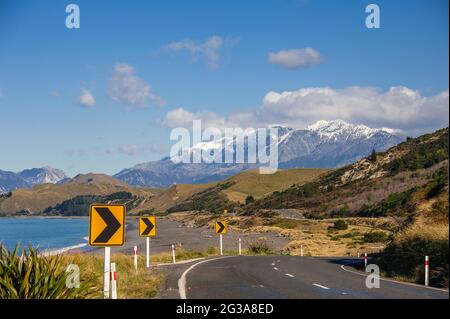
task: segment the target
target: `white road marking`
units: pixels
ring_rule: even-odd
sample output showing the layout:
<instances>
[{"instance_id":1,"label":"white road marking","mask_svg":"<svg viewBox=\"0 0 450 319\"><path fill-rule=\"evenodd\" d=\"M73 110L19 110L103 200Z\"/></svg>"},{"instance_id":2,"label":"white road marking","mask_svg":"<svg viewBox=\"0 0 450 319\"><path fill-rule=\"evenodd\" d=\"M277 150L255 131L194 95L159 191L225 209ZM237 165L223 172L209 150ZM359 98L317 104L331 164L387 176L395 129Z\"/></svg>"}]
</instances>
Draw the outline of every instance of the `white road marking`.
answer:
<instances>
[{"instance_id":1,"label":"white road marking","mask_svg":"<svg viewBox=\"0 0 450 319\"><path fill-rule=\"evenodd\" d=\"M274 262L270 265L275 266L275 263Z\"/></svg>"},{"instance_id":2,"label":"white road marking","mask_svg":"<svg viewBox=\"0 0 450 319\"><path fill-rule=\"evenodd\" d=\"M279 269L277 267L273 267L274 270L278 271Z\"/></svg>"},{"instance_id":3,"label":"white road marking","mask_svg":"<svg viewBox=\"0 0 450 319\"><path fill-rule=\"evenodd\" d=\"M234 256L224 256L226 257L221 257L210 259L204 260L199 262L192 265L187 269L185 270L181 276L178 281L178 287L179 291L180 299L187 299L186 294L186 277L187 273L197 266L197 265L211 261L212 261L225 258L236 257Z\"/></svg>"},{"instance_id":4,"label":"white road marking","mask_svg":"<svg viewBox=\"0 0 450 319\"><path fill-rule=\"evenodd\" d=\"M318 284L314 283L313 285L326 290L329 290L331 288Z\"/></svg>"},{"instance_id":5,"label":"white road marking","mask_svg":"<svg viewBox=\"0 0 450 319\"><path fill-rule=\"evenodd\" d=\"M423 288L440 291L444 292L449 293L449 291L450 290L433 287L425 286L417 284L407 282L403 282L385 278L380 277L380 280L399 284L417 287L419 288ZM341 269L347 272L366 277L371 274L351 270L344 267L355 263L357 262L350 262L350 263L343 265L340 266Z\"/></svg>"},{"instance_id":6,"label":"white road marking","mask_svg":"<svg viewBox=\"0 0 450 319\"><path fill-rule=\"evenodd\" d=\"M291 277L296 277L294 275L287 273L284 275Z\"/></svg>"}]
</instances>

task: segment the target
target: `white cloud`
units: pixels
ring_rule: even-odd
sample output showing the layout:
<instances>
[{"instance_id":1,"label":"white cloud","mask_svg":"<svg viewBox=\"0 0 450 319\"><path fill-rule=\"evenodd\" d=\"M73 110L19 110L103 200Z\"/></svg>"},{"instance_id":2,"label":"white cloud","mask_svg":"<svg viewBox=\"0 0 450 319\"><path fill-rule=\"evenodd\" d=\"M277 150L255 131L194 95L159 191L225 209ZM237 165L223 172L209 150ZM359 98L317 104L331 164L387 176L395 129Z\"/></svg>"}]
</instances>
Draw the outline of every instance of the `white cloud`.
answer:
<instances>
[{"instance_id":1,"label":"white cloud","mask_svg":"<svg viewBox=\"0 0 450 319\"><path fill-rule=\"evenodd\" d=\"M152 103L161 106L165 104L165 100L153 93L149 84L144 80L136 75L135 74L135 68L129 64L123 63L117 63L113 70L113 75L110 80L109 85L109 96L112 100L121 104L128 110L130 110L138 107L142 107L149 103Z\"/></svg>"},{"instance_id":2,"label":"white cloud","mask_svg":"<svg viewBox=\"0 0 450 319\"><path fill-rule=\"evenodd\" d=\"M279 65L284 68L292 70L300 68L307 67L317 64L321 62L321 56L319 52L312 48L305 48L301 49L297 49L283 50L276 52L270 52L268 55L268 60L270 63Z\"/></svg>"},{"instance_id":3,"label":"white cloud","mask_svg":"<svg viewBox=\"0 0 450 319\"><path fill-rule=\"evenodd\" d=\"M82 89L81 93L78 99L80 104L83 106L87 107L91 107L95 105L96 102L94 97L90 91L85 89Z\"/></svg>"},{"instance_id":4,"label":"white cloud","mask_svg":"<svg viewBox=\"0 0 450 319\"><path fill-rule=\"evenodd\" d=\"M112 147L105 150L105 153L111 155L121 155L134 156L138 155L159 154L167 154L167 149L156 144L152 144L144 145L139 146L135 144L126 144L116 147Z\"/></svg>"},{"instance_id":5,"label":"white cloud","mask_svg":"<svg viewBox=\"0 0 450 319\"><path fill-rule=\"evenodd\" d=\"M195 61L202 59L205 61L210 68L218 68L220 63L220 51L226 46L232 46L236 44L238 40L236 39L223 39L222 37L214 35L216 36L212 36L203 42L196 42L188 39L181 41L176 42L172 42L165 46L166 49L175 52L180 52L184 51L189 52L194 60Z\"/></svg>"},{"instance_id":6,"label":"white cloud","mask_svg":"<svg viewBox=\"0 0 450 319\"><path fill-rule=\"evenodd\" d=\"M193 112L186 110L182 108L178 108L167 112L165 118L160 122L164 126L173 128L178 127L192 128L192 120L202 120L202 125L205 127L217 127L221 128L224 127L224 118L217 115L213 112Z\"/></svg>"},{"instance_id":7,"label":"white cloud","mask_svg":"<svg viewBox=\"0 0 450 319\"><path fill-rule=\"evenodd\" d=\"M354 124L363 124L376 128L384 127L398 130L410 135L416 135L431 131L448 126L449 108L449 91L447 90L433 96L422 96L419 92L403 86L397 86L385 91L370 87L349 87L342 89L334 89L327 87L305 88L294 91L278 92L268 92L264 97L262 103L259 107L248 110L233 112L226 117L222 117L212 112L192 112L182 109L178 109L168 112L162 123L170 127L191 127L193 119L200 119L210 123L220 123L216 127L264 127L275 124L281 124L297 128L303 128L319 120L330 120L341 119Z\"/></svg>"}]
</instances>

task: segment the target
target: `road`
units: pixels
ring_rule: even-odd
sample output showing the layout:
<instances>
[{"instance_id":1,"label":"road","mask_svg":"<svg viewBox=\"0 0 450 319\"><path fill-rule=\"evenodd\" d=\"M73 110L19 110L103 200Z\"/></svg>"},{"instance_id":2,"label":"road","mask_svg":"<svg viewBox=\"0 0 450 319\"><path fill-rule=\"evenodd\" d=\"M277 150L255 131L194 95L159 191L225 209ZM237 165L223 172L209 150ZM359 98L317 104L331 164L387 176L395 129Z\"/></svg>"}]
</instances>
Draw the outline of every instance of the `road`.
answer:
<instances>
[{"instance_id":1,"label":"road","mask_svg":"<svg viewBox=\"0 0 450 319\"><path fill-rule=\"evenodd\" d=\"M343 299L366 298L384 299L388 298L403 299L430 298L449 299L448 291L386 280L381 280L379 288L368 289L365 284L366 274L357 271L349 265L355 263L355 259L340 258L300 257L288 256L235 256L223 258L204 260L182 265L165 266L162 270L168 277L159 298L176 298L185 297L189 299L197 299L201 298L210 299L246 299L265 298L302 299Z\"/></svg>"},{"instance_id":2,"label":"road","mask_svg":"<svg viewBox=\"0 0 450 319\"><path fill-rule=\"evenodd\" d=\"M214 232L214 228L200 227L188 227L176 221L166 218L157 218L157 225L156 236L150 239L150 249L151 255L165 252L170 253L172 244L176 244L176 248L181 248L188 250L203 252L207 250L211 247L219 247L219 241L218 237ZM282 237L275 233L257 233L253 232L245 233L241 233L228 229L227 235L224 237L223 244L224 250L229 250L238 251L238 239L242 237L242 249L246 249L250 243L263 239L273 251L281 251L285 245L289 242L288 238ZM134 217L127 219L126 236L126 240L124 246L111 248L112 253L116 253L133 254L133 246L138 246L138 253L145 254L146 240L138 236L137 221ZM97 253L103 253L103 249L86 247L86 251Z\"/></svg>"}]
</instances>

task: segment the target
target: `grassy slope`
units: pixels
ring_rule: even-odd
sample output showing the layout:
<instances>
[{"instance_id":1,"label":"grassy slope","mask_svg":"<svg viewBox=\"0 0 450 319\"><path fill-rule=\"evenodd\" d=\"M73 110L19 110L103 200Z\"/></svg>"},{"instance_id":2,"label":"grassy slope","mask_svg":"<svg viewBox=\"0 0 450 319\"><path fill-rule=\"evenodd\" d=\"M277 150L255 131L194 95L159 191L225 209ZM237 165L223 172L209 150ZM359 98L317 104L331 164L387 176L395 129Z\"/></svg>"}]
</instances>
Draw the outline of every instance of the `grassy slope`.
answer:
<instances>
[{"instance_id":1,"label":"grassy slope","mask_svg":"<svg viewBox=\"0 0 450 319\"><path fill-rule=\"evenodd\" d=\"M300 169L279 170L274 174L260 174L258 170L252 170L241 173L226 180L233 181L233 185L223 191L227 196L229 200L241 203L245 203L245 199L248 195L252 195L256 200L275 191L279 191L287 188L293 184L301 184L312 180L318 176L328 171L327 169L310 169L298 168Z\"/></svg>"},{"instance_id":2,"label":"grassy slope","mask_svg":"<svg viewBox=\"0 0 450 319\"><path fill-rule=\"evenodd\" d=\"M138 189L129 187L124 183L106 175L98 174L87 174L85 175L79 175L73 179L61 185L57 184L46 184L38 185L30 189L19 189L11 193L11 196L5 196L0 199L0 213L14 213L23 210L28 210L33 212L40 211L69 199L82 195L107 195L113 193L124 191L128 191L141 196L146 197L154 196L152 192L145 189Z\"/></svg>"}]
</instances>

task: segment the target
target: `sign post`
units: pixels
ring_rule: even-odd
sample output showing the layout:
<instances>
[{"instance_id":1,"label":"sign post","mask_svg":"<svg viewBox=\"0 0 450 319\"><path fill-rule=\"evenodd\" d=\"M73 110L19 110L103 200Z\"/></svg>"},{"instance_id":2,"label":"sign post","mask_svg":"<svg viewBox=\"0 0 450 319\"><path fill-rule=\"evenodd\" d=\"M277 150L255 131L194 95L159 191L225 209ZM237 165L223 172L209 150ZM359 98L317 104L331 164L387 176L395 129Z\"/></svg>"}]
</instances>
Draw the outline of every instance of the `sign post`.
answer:
<instances>
[{"instance_id":1,"label":"sign post","mask_svg":"<svg viewBox=\"0 0 450 319\"><path fill-rule=\"evenodd\" d=\"M216 234L219 234L220 250L220 255L223 255L223 240L222 235L227 233L227 226L226 221L220 221L215 223L215 230Z\"/></svg>"},{"instance_id":2,"label":"sign post","mask_svg":"<svg viewBox=\"0 0 450 319\"><path fill-rule=\"evenodd\" d=\"M104 250L104 294L104 299L109 299L110 285L110 247L105 247Z\"/></svg>"},{"instance_id":3,"label":"sign post","mask_svg":"<svg viewBox=\"0 0 450 319\"><path fill-rule=\"evenodd\" d=\"M90 206L89 217L89 245L95 247L104 247L104 298L109 298L110 288L110 246L122 246L125 241L125 225L126 209L124 205L113 205L93 204Z\"/></svg>"},{"instance_id":4,"label":"sign post","mask_svg":"<svg viewBox=\"0 0 450 319\"><path fill-rule=\"evenodd\" d=\"M152 237L156 236L156 217L154 216L147 216L143 217L139 217L139 233L140 237L146 237L146 268L149 269L150 267L150 237Z\"/></svg>"}]
</instances>

